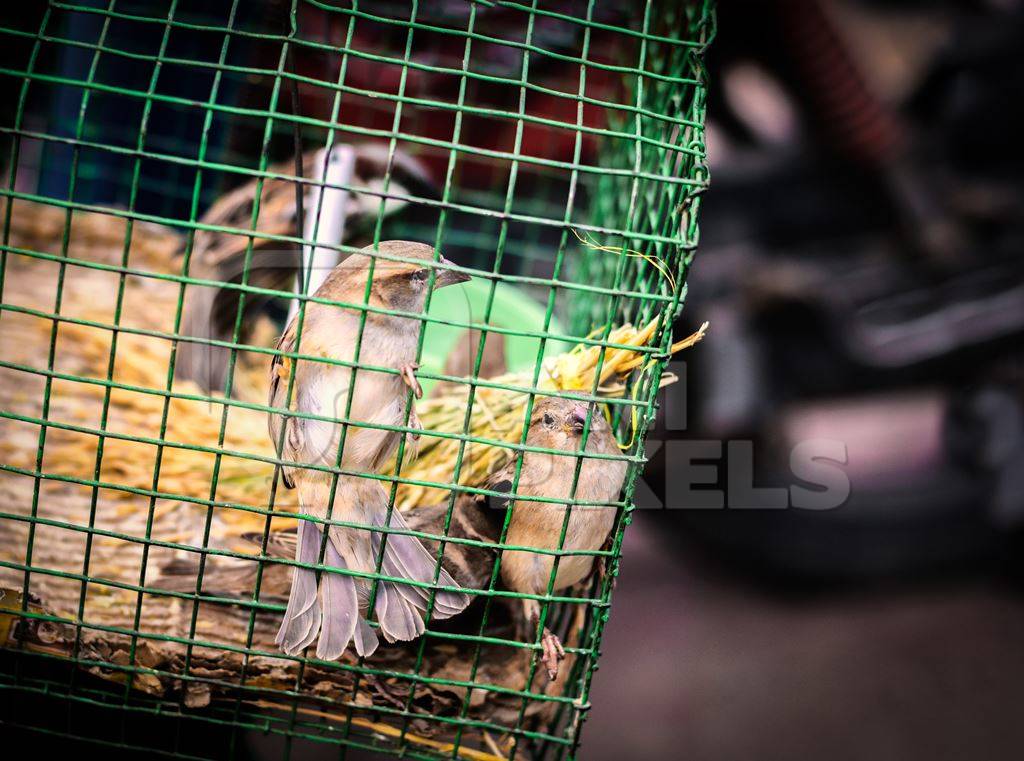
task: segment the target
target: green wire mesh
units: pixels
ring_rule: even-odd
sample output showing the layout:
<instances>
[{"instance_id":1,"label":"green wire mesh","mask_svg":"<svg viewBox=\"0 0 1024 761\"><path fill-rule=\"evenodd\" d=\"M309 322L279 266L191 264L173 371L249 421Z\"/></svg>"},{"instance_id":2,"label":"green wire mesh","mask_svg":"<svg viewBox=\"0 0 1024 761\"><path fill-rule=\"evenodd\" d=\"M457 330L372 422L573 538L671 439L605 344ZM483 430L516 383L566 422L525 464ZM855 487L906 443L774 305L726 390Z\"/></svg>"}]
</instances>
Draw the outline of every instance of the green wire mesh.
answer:
<instances>
[{"instance_id":1,"label":"green wire mesh","mask_svg":"<svg viewBox=\"0 0 1024 761\"><path fill-rule=\"evenodd\" d=\"M4 168L0 270L0 452L0 598L1 690L34 706L4 719L25 729L177 757L217 758L240 755L253 732L277 738L284 757L301 741L398 753L413 758L574 757L577 753L631 501L695 246L700 194L705 187L703 50L713 33L711 2L400 2L85 0L42 4L35 13L1 15ZM449 492L441 532L417 534L449 546L475 544L449 536L456 497L487 491L454 485L475 443L468 421L479 388L511 388L482 374L487 336L532 340L532 385L538 391L542 359L577 342L599 347L598 375L615 325L658 323L640 371L631 373L622 399L606 400L630 467L611 546L596 552L609 571L584 587L541 596L547 623L566 634L572 669L558 691L538 679L537 643L493 634L501 605L521 596L500 587L497 559L473 621L461 629L433 626L397 660L291 658L259 646L261 628L284 610L259 592L272 567L297 565L267 556L272 517L289 514L279 484L280 459L247 451L230 426L240 415L264 416L271 408L246 394L248 363L278 354L252 325L280 326L294 295L290 279L301 244L310 187L343 189L358 202L339 253L393 238L428 241L483 285L482 302L463 319L420 314L425 325L472 329L467 380L425 367L423 380L469 384L469 406L451 482L405 479L400 465L378 477L394 499L401 483L443 487ZM203 574L219 561L254 557L213 540L222 516L241 513L262 527L256 585L248 599L225 598L202 589ZM361 146L364 169L337 185L312 175L301 156L342 145ZM154 565L167 554L196 559L199 578L190 592L160 590ZM225 497L246 465L277 466L259 507ZM501 648L534 656L521 684L497 684L489 670ZM203 442L174 439L181 405L204 406L214 422ZM127 444L148 448L145 481L110 470L110 451ZM206 387L183 385L188 357L200 350L217 354L221 375ZM500 308L499 285L539 304L543 325L530 326ZM220 332L192 331L188 314L205 292L222 308ZM129 394L148 410L137 430L117 430L113 410ZM60 436L90 440L80 463L57 461L52 443ZM229 644L210 623L213 610L231 609L239 640ZM92 372L76 358L100 334L105 372ZM249 201L222 219L213 214L221 198L242 188ZM174 732L156 737L138 731L143 716L172 721ZM136 372L159 343L160 383ZM219 246L235 249L231 267L219 270L204 258ZM187 532L169 535L161 524L167 514L191 516ZM182 451L208 464L183 474L173 470ZM69 412L71 390L92 400L91 414ZM262 268L267 249L292 267L268 274ZM124 621L109 617L110 600L130 601ZM184 622L180 631L157 626L173 608ZM202 481L203 497L178 487L182 478ZM75 520L59 512L62 499L82 505ZM345 691L326 690L332 675L345 674ZM212 745L195 741L197 731L220 731ZM458 672L437 669L449 647ZM75 549L55 560L54 536ZM283 228L266 220L289 207ZM108 518L131 513L134 529ZM355 368L375 368L373 357L361 357ZM118 563L130 565L130 576L109 570ZM311 297L300 296L299 324ZM502 539L479 546L501 551Z\"/></svg>"}]
</instances>

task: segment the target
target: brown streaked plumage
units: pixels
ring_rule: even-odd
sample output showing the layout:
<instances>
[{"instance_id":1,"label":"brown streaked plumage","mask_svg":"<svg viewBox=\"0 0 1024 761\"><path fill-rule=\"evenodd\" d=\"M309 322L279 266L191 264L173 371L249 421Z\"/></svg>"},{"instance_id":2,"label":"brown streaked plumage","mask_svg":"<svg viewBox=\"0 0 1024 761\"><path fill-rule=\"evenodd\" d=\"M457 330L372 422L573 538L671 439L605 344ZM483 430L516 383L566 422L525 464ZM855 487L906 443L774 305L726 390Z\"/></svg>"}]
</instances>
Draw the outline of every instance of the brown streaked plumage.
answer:
<instances>
[{"instance_id":1,"label":"brown streaked plumage","mask_svg":"<svg viewBox=\"0 0 1024 761\"><path fill-rule=\"evenodd\" d=\"M348 425L277 414L270 415L270 435L283 460L296 463L282 468L284 484L297 490L301 513L382 528L387 516L387 495L379 480L357 476L340 476L331 502L332 474L302 465L336 466L343 428L347 428L340 465L344 470L377 473L398 449L401 433L364 425L404 425L411 393L420 392L414 374L421 320L369 311L361 328L361 310L308 301L300 341L296 341L296 316L278 343L281 350L392 369L398 373L298 359L290 409L331 418L348 418ZM329 572L322 574L318 591L315 571L295 568L288 605L277 640L287 654L298 654L318 636L317 657L336 660L353 639L360 656L376 649L377 637L365 620L370 584L361 578ZM401 263L372 257L368 248L339 264L316 292L317 297L362 305L369 280L369 306L418 313L424 306L435 251L425 244L390 240L378 245L379 253L415 260ZM367 573L373 573L383 544L382 571L384 575L430 584L457 587L453 579L415 537L388 532L385 544L380 531L331 525L325 547L324 565ZM378 584L374 608L381 632L389 641L413 639L422 634L430 589L383 580ZM317 524L303 520L299 525L296 560L315 565L323 538ZM271 369L270 406L284 411L292 360L276 356ZM470 601L462 592L437 591L432 616L443 619L459 613ZM467 276L438 267L434 288L466 281ZM391 510L390 529L408 528L398 510ZM419 427L413 409L408 409L410 427Z\"/></svg>"},{"instance_id":2,"label":"brown streaked plumage","mask_svg":"<svg viewBox=\"0 0 1024 761\"><path fill-rule=\"evenodd\" d=\"M606 418L585 402L562 398L543 398L534 403L526 445L564 451L567 455L532 452L524 453L505 541L505 545L554 550L598 551L605 544L614 525L616 514L615 506L568 505L528 500L530 496L590 502L614 503L619 496L627 470L626 461L584 457L574 495L572 487L586 420L590 416L590 428L585 452L601 454L621 454ZM517 550L502 550L500 571L503 583L513 591L537 595L547 595L554 567L554 555ZM569 555L560 557L552 591L564 589L578 583L591 574L594 564L594 555ZM543 650L541 658L552 680L557 677L558 665L565 655L559 640L546 626L540 633ZM511 491L516 464L514 459L489 479L487 487L499 491ZM524 619L532 639L539 624L540 602L527 598L523 601ZM564 543L558 544L568 511L569 516Z\"/></svg>"}]
</instances>

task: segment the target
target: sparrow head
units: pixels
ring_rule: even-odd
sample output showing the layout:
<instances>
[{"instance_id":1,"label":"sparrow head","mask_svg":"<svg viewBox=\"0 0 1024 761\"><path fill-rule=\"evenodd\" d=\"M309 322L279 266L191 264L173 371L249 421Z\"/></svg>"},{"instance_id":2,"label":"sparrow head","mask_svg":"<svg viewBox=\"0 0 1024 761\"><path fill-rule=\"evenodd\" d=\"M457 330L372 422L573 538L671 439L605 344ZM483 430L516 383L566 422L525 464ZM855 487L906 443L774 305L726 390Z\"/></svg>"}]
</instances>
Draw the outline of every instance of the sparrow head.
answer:
<instances>
[{"instance_id":1,"label":"sparrow head","mask_svg":"<svg viewBox=\"0 0 1024 761\"><path fill-rule=\"evenodd\" d=\"M435 272L433 284L434 289L469 281L470 277L463 273L434 265L453 266L452 262L440 255L429 245L411 241L382 241L377 247L367 246L361 252L353 254L337 266L318 292L321 296L361 302L372 262L373 266L370 304L406 311L419 311L423 308L430 285L431 271ZM415 261L396 261L372 256L375 252L389 256L394 256Z\"/></svg>"},{"instance_id":2,"label":"sparrow head","mask_svg":"<svg viewBox=\"0 0 1024 761\"><path fill-rule=\"evenodd\" d=\"M589 416L592 434L606 429L606 422L600 413L587 402L580 400L565 398L546 397L536 401L531 418L531 431L536 433L538 438L550 442L565 442L561 445L548 443L554 448L578 447L578 439L581 437Z\"/></svg>"}]
</instances>

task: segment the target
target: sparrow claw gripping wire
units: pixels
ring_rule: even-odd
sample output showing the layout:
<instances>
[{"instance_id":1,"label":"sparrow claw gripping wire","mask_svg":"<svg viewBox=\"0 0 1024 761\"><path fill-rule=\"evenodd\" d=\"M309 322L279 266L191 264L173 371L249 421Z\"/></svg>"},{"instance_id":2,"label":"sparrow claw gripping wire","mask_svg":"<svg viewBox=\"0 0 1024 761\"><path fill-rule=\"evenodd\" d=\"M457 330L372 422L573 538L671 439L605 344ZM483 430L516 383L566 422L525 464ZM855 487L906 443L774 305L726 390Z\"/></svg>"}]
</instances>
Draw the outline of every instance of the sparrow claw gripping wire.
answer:
<instances>
[{"instance_id":1,"label":"sparrow claw gripping wire","mask_svg":"<svg viewBox=\"0 0 1024 761\"><path fill-rule=\"evenodd\" d=\"M405 365L400 368L401 376L406 385L412 390L416 399L421 399L423 396L423 390L414 372L419 369L420 365L414 361Z\"/></svg>"},{"instance_id":2,"label":"sparrow claw gripping wire","mask_svg":"<svg viewBox=\"0 0 1024 761\"><path fill-rule=\"evenodd\" d=\"M540 659L546 670L549 680L554 681L557 679L560 663L565 657L565 652L560 639L545 627L541 634L541 639L542 653ZM537 624L535 620L534 624L535 628Z\"/></svg>"}]
</instances>

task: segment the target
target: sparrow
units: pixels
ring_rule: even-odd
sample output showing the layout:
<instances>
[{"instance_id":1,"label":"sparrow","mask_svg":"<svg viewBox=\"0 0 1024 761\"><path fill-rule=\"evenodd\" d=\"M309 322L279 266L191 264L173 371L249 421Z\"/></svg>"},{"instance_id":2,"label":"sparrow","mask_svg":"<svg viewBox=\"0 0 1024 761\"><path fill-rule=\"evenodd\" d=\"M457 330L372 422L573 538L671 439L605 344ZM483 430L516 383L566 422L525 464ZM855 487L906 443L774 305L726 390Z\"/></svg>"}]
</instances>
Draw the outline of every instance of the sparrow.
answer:
<instances>
[{"instance_id":1,"label":"sparrow","mask_svg":"<svg viewBox=\"0 0 1024 761\"><path fill-rule=\"evenodd\" d=\"M320 518L352 522L368 528L320 525L300 520L294 559L304 564L317 564L323 543L325 566L373 574L383 548L381 572L388 576L433 584L457 588L457 583L415 536L375 531L368 527L384 527L388 513L388 495L379 480L355 475L339 475L332 499L332 473L301 467L311 464L334 468L342 441L343 424L288 415L290 410L332 418L348 417L340 468L368 474L379 472L396 452L403 434L362 424L402 426L420 427L411 404L411 395L421 396L415 361L422 322L416 318L367 311L361 330L362 310L307 301L300 340L296 333L299 314L289 323L277 347L282 351L391 368L392 373L301 359L296 362L276 354L271 367L269 406L281 411L269 417L269 433L282 461L282 482L297 491L300 512ZM317 658L337 660L353 640L357 654L370 655L379 642L367 619L372 580L328 571L321 574L296 566L293 573L289 600L276 642L290 656L302 652L318 635ZM376 259L371 277L372 247L366 247L336 266L314 295L319 298L361 304L370 279L369 306L414 313L422 312L428 291L432 263L451 264L426 244L404 241L380 242L377 252L416 260L410 263ZM408 641L422 635L430 594L429 588L378 580L374 608L380 631L388 641ZM455 616L471 602L464 592L437 590L432 614L436 620ZM434 289L467 281L467 276L449 269L436 269ZM400 530L409 528L398 510L392 509L387 527ZM286 399L291 371L294 375L291 403ZM324 528L329 541L321 541Z\"/></svg>"},{"instance_id":2,"label":"sparrow","mask_svg":"<svg viewBox=\"0 0 1024 761\"><path fill-rule=\"evenodd\" d=\"M533 407L526 442L528 446L559 450L565 454L524 452L516 490L504 505L512 510L504 545L554 550L596 551L605 546L615 523L617 508L612 505L569 505L529 500L531 496L590 502L612 503L617 500L627 473L627 463L622 460L584 458L574 494L572 489L577 463L583 451L583 434L589 415L590 425L585 452L612 455L621 452L610 426L601 413L590 414L593 408L585 402L567 398L546 397L537 401ZM503 584L512 591L537 595L547 595L556 556L519 550L501 550L500 573ZM552 591L562 590L583 581L593 572L594 555L566 555L560 557ZM559 664L565 655L560 639L545 627L540 633L542 649L541 659L551 680L557 677ZM486 486L493 491L510 492L513 486L517 458L513 458L507 465L490 476ZM532 598L523 601L524 636L532 640L539 625L540 603ZM559 544L567 512L569 516L564 543Z\"/></svg>"}]
</instances>

